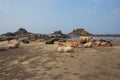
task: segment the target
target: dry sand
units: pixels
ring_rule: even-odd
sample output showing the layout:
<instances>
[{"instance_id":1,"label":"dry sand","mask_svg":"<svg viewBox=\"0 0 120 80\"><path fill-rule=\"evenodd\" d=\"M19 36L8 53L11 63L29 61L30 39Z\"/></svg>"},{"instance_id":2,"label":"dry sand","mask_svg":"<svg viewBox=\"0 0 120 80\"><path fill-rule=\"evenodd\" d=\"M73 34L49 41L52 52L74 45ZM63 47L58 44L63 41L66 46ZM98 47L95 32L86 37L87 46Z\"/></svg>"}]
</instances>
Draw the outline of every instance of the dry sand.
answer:
<instances>
[{"instance_id":1,"label":"dry sand","mask_svg":"<svg viewBox=\"0 0 120 80\"><path fill-rule=\"evenodd\" d=\"M54 45L48 45L43 43L37 42L32 42L29 44L21 44L20 48L15 49L11 49L8 51L4 51L0 52L0 80L120 80L120 42L114 42L113 46L111 47L101 47L85 48L81 48L83 47L76 48L74 53L59 53L58 54L55 43ZM3 46L8 43L6 42L0 42L0 46ZM73 58L72 56L73 54Z\"/></svg>"}]
</instances>

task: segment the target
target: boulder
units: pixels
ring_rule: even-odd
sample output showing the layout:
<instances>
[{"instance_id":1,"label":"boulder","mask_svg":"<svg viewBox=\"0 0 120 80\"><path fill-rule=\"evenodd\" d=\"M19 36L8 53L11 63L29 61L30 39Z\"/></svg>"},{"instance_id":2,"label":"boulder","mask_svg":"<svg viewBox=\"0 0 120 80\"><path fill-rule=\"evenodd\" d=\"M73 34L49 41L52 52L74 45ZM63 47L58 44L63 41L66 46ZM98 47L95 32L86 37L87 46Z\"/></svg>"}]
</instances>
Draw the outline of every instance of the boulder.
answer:
<instances>
[{"instance_id":1,"label":"boulder","mask_svg":"<svg viewBox=\"0 0 120 80\"><path fill-rule=\"evenodd\" d=\"M30 43L29 38L27 37L21 37L23 38L19 38L19 42L20 41L24 43Z\"/></svg>"},{"instance_id":2,"label":"boulder","mask_svg":"<svg viewBox=\"0 0 120 80\"><path fill-rule=\"evenodd\" d=\"M51 40L46 40L45 44L54 44L54 40L50 39Z\"/></svg>"}]
</instances>

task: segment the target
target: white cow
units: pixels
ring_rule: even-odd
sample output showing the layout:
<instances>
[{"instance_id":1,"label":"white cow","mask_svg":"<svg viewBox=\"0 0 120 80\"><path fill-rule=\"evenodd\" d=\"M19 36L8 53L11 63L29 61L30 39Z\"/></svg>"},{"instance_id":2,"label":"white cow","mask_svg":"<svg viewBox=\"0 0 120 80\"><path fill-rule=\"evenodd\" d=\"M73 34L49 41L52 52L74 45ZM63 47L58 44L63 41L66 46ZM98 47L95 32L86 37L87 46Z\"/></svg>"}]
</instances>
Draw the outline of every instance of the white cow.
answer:
<instances>
[{"instance_id":1,"label":"white cow","mask_svg":"<svg viewBox=\"0 0 120 80\"><path fill-rule=\"evenodd\" d=\"M62 47L58 47L58 52L74 52L74 48L73 47L69 47L63 46Z\"/></svg>"}]
</instances>

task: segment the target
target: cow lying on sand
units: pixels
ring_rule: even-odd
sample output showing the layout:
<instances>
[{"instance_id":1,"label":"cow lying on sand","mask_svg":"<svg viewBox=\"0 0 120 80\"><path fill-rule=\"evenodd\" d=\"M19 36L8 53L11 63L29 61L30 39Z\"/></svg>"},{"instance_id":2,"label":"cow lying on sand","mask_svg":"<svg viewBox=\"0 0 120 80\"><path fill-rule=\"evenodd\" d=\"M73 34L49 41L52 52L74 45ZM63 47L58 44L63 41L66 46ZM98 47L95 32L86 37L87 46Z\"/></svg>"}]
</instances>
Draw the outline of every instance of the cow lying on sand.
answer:
<instances>
[{"instance_id":1,"label":"cow lying on sand","mask_svg":"<svg viewBox=\"0 0 120 80\"><path fill-rule=\"evenodd\" d=\"M20 41L16 40L15 41L9 44L8 47L10 49L18 48L20 45Z\"/></svg>"},{"instance_id":2,"label":"cow lying on sand","mask_svg":"<svg viewBox=\"0 0 120 80\"><path fill-rule=\"evenodd\" d=\"M75 40L77 41L72 41L65 44L65 46L70 47L72 47L77 48L79 45L80 41L79 41Z\"/></svg>"},{"instance_id":3,"label":"cow lying on sand","mask_svg":"<svg viewBox=\"0 0 120 80\"><path fill-rule=\"evenodd\" d=\"M74 51L74 47L72 47L76 45L66 45L66 42L65 44L58 42L57 47L57 51L61 53L64 52L68 52L73 53ZM71 44L70 41L69 43ZM67 44L68 44L68 43L67 42Z\"/></svg>"},{"instance_id":4,"label":"cow lying on sand","mask_svg":"<svg viewBox=\"0 0 120 80\"><path fill-rule=\"evenodd\" d=\"M102 40L94 40L91 42L95 45L100 46L110 46L111 48L112 44L110 41Z\"/></svg>"},{"instance_id":5,"label":"cow lying on sand","mask_svg":"<svg viewBox=\"0 0 120 80\"><path fill-rule=\"evenodd\" d=\"M57 50L59 50L57 51L61 53L64 52L74 52L74 48L69 46L70 47L62 46L60 48L59 46Z\"/></svg>"},{"instance_id":6,"label":"cow lying on sand","mask_svg":"<svg viewBox=\"0 0 120 80\"><path fill-rule=\"evenodd\" d=\"M87 48L92 47L92 42L88 42L84 44L84 47Z\"/></svg>"}]
</instances>

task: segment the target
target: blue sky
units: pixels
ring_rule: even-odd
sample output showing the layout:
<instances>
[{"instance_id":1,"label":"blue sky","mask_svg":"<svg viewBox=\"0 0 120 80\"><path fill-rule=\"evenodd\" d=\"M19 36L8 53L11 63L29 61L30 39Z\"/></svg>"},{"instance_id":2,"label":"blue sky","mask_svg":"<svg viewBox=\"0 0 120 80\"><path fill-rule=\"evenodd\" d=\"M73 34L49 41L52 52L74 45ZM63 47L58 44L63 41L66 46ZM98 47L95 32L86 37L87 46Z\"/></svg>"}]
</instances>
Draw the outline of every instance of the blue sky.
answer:
<instances>
[{"instance_id":1,"label":"blue sky","mask_svg":"<svg viewBox=\"0 0 120 80\"><path fill-rule=\"evenodd\" d=\"M68 33L77 28L83 28L89 32L92 33L98 34L107 33L111 33L115 34L120 33L120 0L0 0L0 34L8 32L15 32L18 28L22 27L27 29L28 31L36 33L45 33L43 34L51 33L54 31L58 30L62 30L63 33Z\"/></svg>"}]
</instances>

